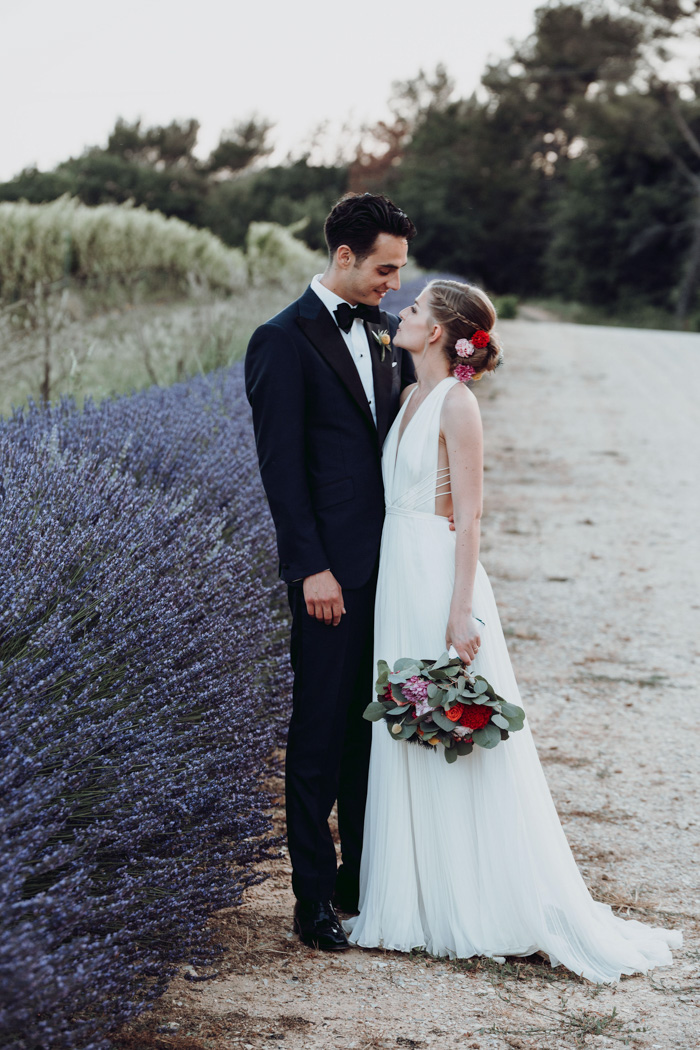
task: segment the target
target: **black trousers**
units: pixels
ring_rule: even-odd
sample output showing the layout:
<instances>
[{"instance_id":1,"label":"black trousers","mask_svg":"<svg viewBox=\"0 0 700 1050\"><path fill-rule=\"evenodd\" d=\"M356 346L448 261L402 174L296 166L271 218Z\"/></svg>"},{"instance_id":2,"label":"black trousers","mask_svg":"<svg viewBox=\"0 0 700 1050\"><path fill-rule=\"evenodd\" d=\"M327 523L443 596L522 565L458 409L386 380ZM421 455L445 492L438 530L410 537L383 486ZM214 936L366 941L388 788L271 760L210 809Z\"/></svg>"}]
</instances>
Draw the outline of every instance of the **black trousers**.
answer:
<instances>
[{"instance_id":1,"label":"black trousers","mask_svg":"<svg viewBox=\"0 0 700 1050\"><path fill-rule=\"evenodd\" d=\"M307 614L301 584L289 586L289 602L292 614L291 660L294 673L293 704L286 755L286 800L287 830L294 894L300 900L327 900L333 897L336 877L336 851L327 821L336 798L344 875L351 881L359 877L372 725L361 716L373 693L373 625L376 571L363 588L342 591L346 611L337 627L328 626Z\"/></svg>"}]
</instances>

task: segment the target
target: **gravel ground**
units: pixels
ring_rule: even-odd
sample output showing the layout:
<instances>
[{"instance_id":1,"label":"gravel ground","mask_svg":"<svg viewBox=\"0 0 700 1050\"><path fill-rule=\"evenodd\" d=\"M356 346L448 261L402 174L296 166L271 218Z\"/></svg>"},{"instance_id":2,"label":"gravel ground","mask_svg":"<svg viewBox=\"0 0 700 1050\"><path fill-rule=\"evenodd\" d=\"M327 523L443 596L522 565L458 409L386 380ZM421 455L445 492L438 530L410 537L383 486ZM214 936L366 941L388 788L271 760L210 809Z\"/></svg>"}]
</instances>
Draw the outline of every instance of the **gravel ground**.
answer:
<instances>
[{"instance_id":1,"label":"gravel ground","mask_svg":"<svg viewBox=\"0 0 700 1050\"><path fill-rule=\"evenodd\" d=\"M456 962L356 948L337 957L305 948L291 932L292 899L287 858L268 864L271 878L249 892L243 907L220 913L215 924L228 949L212 978L198 983L178 976L154 1012L123 1034L122 1047L358 1050L389 1047L540 1048L596 1047L687 1048L699 1046L700 953L697 858L700 830L697 808L698 671L700 667L700 493L698 488L700 347L699 335L513 321L500 325L508 356L504 368L477 386L486 432L486 490L482 558L493 584L526 708L561 819L585 879L595 897L610 903L623 915L684 930L685 944L670 967L601 989L539 959Z\"/></svg>"}]
</instances>

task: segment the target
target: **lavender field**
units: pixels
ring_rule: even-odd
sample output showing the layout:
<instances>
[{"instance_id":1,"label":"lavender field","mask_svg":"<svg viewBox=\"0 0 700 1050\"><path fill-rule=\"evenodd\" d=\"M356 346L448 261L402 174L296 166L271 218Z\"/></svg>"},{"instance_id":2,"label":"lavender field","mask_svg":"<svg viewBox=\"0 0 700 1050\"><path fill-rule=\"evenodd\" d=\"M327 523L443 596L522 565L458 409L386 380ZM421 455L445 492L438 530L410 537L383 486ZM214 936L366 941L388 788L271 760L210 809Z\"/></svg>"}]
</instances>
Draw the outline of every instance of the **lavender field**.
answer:
<instances>
[{"instance_id":1,"label":"lavender field","mask_svg":"<svg viewBox=\"0 0 700 1050\"><path fill-rule=\"evenodd\" d=\"M180 383L77 408L69 399L44 409L30 405L0 423L0 794L1 874L0 947L0 1045L23 1050L108 1047L110 1031L159 994L178 963L210 964L217 952L205 925L214 909L238 903L245 887L260 878L253 865L275 847L260 786L272 751L282 738L288 699L285 637L274 579L274 537L258 475L240 365Z\"/></svg>"}]
</instances>

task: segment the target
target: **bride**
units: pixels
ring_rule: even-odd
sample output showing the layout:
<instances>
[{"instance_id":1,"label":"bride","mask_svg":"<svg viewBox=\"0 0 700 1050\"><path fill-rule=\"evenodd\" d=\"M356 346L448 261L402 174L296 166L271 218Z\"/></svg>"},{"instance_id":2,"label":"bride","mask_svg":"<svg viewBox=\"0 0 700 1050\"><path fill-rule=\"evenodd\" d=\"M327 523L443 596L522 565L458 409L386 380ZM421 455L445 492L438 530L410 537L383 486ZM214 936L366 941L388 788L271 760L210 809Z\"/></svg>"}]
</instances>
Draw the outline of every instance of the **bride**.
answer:
<instances>
[{"instance_id":1,"label":"bride","mask_svg":"<svg viewBox=\"0 0 700 1050\"><path fill-rule=\"evenodd\" d=\"M672 961L669 948L682 944L680 933L617 918L608 906L593 901L579 873L546 784L528 725L492 750L477 749L451 764L425 746L391 740L384 722L374 723L360 883L359 915L343 923L353 945L409 951L420 946L432 954L452 957L526 955L539 951L591 981L604 983ZM402 406L382 448L386 509L376 601L374 658L393 664L399 657L435 658L451 646L508 701L521 704L490 584L478 559L482 488L482 431L477 400L464 383L496 368L501 354L492 330L496 315L490 300L474 286L439 280L429 284L413 305L404 310L394 342L412 353L418 381L404 392ZM455 530L451 532L448 517L453 513Z\"/></svg>"}]
</instances>

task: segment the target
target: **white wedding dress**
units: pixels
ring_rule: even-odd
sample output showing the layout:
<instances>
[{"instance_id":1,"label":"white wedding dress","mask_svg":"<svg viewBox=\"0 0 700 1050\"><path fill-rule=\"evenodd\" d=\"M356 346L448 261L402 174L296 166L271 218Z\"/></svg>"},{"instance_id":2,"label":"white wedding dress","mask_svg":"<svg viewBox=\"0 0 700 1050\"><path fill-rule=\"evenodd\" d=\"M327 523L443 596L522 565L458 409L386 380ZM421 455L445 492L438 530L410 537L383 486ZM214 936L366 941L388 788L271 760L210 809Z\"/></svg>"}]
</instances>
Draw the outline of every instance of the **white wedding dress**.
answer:
<instances>
[{"instance_id":1,"label":"white wedding dress","mask_svg":"<svg viewBox=\"0 0 700 1050\"><path fill-rule=\"evenodd\" d=\"M593 901L581 877L555 810L528 725L491 751L475 747L473 753L448 765L440 747L433 751L411 742L392 740L383 721L374 723L360 883L360 914L343 924L353 945L408 951L421 946L432 954L454 957L528 955L542 949L551 960L594 982L614 982L621 976L672 962L669 948L681 946L682 934L615 917L609 906ZM441 409L447 393L458 380L449 376L433 389L407 425L398 446L399 431L409 398L404 402L382 449L386 507L376 600L375 661L383 657L392 666L400 657L437 658L445 649L445 633L454 579L455 536L445 518L434 513L436 484L443 493L448 484L437 467ZM522 705L488 577L479 563L474 586L473 611L486 625L481 632L481 648L471 669L485 676L506 700Z\"/></svg>"}]
</instances>

